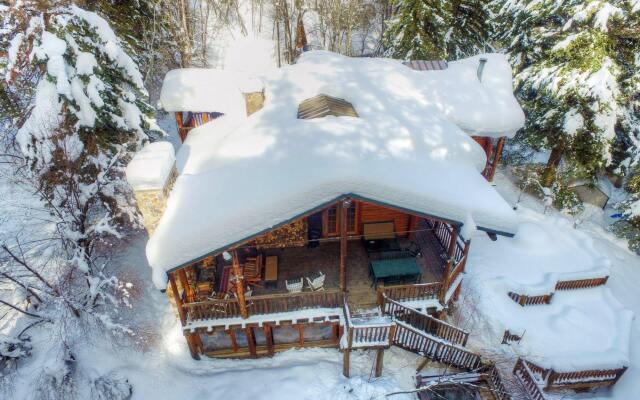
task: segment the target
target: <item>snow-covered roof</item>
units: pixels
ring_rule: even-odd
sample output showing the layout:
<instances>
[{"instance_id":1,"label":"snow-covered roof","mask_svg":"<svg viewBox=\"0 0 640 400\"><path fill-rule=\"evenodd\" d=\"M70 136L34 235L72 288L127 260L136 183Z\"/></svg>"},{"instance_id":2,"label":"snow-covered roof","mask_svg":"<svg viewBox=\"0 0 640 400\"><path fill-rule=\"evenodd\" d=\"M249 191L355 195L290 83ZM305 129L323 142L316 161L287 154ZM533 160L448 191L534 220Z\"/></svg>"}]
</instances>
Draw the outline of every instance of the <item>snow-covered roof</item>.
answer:
<instances>
[{"instance_id":1,"label":"snow-covered roof","mask_svg":"<svg viewBox=\"0 0 640 400\"><path fill-rule=\"evenodd\" d=\"M479 228L508 234L515 233L517 221L512 209L480 174L486 160L484 152L459 126L476 127L480 130L513 132L522 125L522 112L511 92L508 65L502 55L489 54L483 83L478 82L475 73L477 57L450 63L450 69L428 73L410 70L396 60L346 57L327 52L304 53L298 63L264 74L266 102L264 108L249 117L224 116L192 130L177 155L176 164L180 173L167 204L167 208L147 247L147 257L154 270L154 281L160 288L166 284L166 271L243 240L330 202L346 194L424 214L462 222L471 216ZM296 119L299 102L321 93L344 99L353 104L360 117L328 117L308 120Z\"/></svg>"},{"instance_id":2,"label":"snow-covered roof","mask_svg":"<svg viewBox=\"0 0 640 400\"><path fill-rule=\"evenodd\" d=\"M263 90L263 84L259 79L245 73L214 69L185 68L172 70L167 73L163 82L160 98L160 107L166 111L175 112L183 111L200 112L218 112L229 115L245 115L245 101L242 93L258 92Z\"/></svg>"},{"instance_id":3,"label":"snow-covered roof","mask_svg":"<svg viewBox=\"0 0 640 400\"><path fill-rule=\"evenodd\" d=\"M139 151L127 165L126 172L127 181L134 190L157 190L163 188L172 170L175 160L175 155L173 147L170 142L156 142L146 144L141 151Z\"/></svg>"}]
</instances>

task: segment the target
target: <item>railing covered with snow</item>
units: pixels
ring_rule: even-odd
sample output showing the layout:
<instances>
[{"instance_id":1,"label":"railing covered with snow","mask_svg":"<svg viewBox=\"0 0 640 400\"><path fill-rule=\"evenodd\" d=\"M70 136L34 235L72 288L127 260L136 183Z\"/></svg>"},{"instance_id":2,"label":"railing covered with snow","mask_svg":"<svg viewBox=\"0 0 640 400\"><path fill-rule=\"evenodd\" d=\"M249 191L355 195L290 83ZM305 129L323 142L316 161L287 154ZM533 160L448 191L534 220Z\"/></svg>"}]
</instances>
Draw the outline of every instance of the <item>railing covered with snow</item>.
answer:
<instances>
[{"instance_id":1,"label":"railing covered with snow","mask_svg":"<svg viewBox=\"0 0 640 400\"><path fill-rule=\"evenodd\" d=\"M594 278L588 279L572 280L558 281L555 287L556 290L569 290L594 287L605 285L608 279L608 275L604 277Z\"/></svg>"},{"instance_id":2,"label":"railing covered with snow","mask_svg":"<svg viewBox=\"0 0 640 400\"><path fill-rule=\"evenodd\" d=\"M430 283L411 284L388 286L378 286L378 303L382 308L383 302L383 296L400 302L409 301L437 300L443 284L439 282Z\"/></svg>"},{"instance_id":3,"label":"railing covered with snow","mask_svg":"<svg viewBox=\"0 0 640 400\"><path fill-rule=\"evenodd\" d=\"M528 375L534 383L538 382L543 385L545 390L556 388L586 389L604 386L610 386L616 383L628 367L622 367L614 369L600 369L565 372L558 372L551 369L543 368L529 361L519 359L514 369L514 374L522 379L527 379L518 375L517 371L524 371L521 375Z\"/></svg>"},{"instance_id":4,"label":"railing covered with snow","mask_svg":"<svg viewBox=\"0 0 640 400\"><path fill-rule=\"evenodd\" d=\"M608 279L608 275L603 277L571 280L559 280L555 283L554 290L572 290L595 287L605 285ZM554 292L543 294L531 295L521 294L512 291L508 293L509 297L522 306L550 304L552 300Z\"/></svg>"},{"instance_id":5,"label":"railing covered with snow","mask_svg":"<svg viewBox=\"0 0 640 400\"><path fill-rule=\"evenodd\" d=\"M327 290L323 291L279 294L246 297L247 310L249 315L259 315L272 314L296 311L307 309L328 308L337 308L341 307L343 299L342 293L338 290ZM237 299L213 299L211 300L184 304L184 308L190 321L210 319L218 319L240 317L240 307Z\"/></svg>"},{"instance_id":6,"label":"railing covered with snow","mask_svg":"<svg viewBox=\"0 0 640 400\"><path fill-rule=\"evenodd\" d=\"M406 306L385 296L384 297L384 304L382 308L383 312L389 315L396 320L406 323L415 328L424 332L458 345L465 346L468 339L469 333L461 329L446 322L433 317L427 314Z\"/></svg>"},{"instance_id":7,"label":"railing covered with snow","mask_svg":"<svg viewBox=\"0 0 640 400\"><path fill-rule=\"evenodd\" d=\"M396 321L397 327L394 342L398 346L418 353L433 360L451 365L455 367L470 370L475 370L481 366L481 356L462 347L448 343L443 340L423 332L402 321Z\"/></svg>"},{"instance_id":8,"label":"railing covered with snow","mask_svg":"<svg viewBox=\"0 0 640 400\"><path fill-rule=\"evenodd\" d=\"M519 358L516 363L514 368L513 373L521 384L523 389L531 400L545 400L545 398L533 375L531 371L525 363L525 361Z\"/></svg>"},{"instance_id":9,"label":"railing covered with snow","mask_svg":"<svg viewBox=\"0 0 640 400\"><path fill-rule=\"evenodd\" d=\"M453 232L453 228L448 224L438 221L433 222L428 220L427 222L434 231L435 235L443 249L446 252L449 246ZM463 257L465 244L464 239L458 236L456 241L456 245L453 253L454 263L457 264Z\"/></svg>"},{"instance_id":10,"label":"railing covered with snow","mask_svg":"<svg viewBox=\"0 0 640 400\"><path fill-rule=\"evenodd\" d=\"M508 292L508 296L517 303L522 306L549 304L554 294L549 294L533 296L523 295L512 292Z\"/></svg>"},{"instance_id":11,"label":"railing covered with snow","mask_svg":"<svg viewBox=\"0 0 640 400\"><path fill-rule=\"evenodd\" d=\"M345 329L344 327L345 336L340 346L347 349L364 348L386 348L392 345L396 330L396 324L389 319L385 320L382 318L373 318L369 321L365 320L355 323L352 317L348 302L345 296L343 306L345 318Z\"/></svg>"}]
</instances>

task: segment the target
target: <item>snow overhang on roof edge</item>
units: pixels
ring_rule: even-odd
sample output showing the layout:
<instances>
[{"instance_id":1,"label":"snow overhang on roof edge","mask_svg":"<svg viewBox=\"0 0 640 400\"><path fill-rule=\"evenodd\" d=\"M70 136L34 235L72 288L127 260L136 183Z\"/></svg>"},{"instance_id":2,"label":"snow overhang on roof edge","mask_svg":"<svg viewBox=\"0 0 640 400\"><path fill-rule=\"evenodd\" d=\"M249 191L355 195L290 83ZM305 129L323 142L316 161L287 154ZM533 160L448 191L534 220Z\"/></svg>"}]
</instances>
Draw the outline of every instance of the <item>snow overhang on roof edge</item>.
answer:
<instances>
[{"instance_id":1,"label":"snow overhang on roof edge","mask_svg":"<svg viewBox=\"0 0 640 400\"><path fill-rule=\"evenodd\" d=\"M343 199L349 198L391 208L425 218L436 218L442 221L463 226L465 222L450 219L440 216L412 210L355 194L351 193L347 193L336 197L322 204L295 216L287 219L269 228L264 229L251 235L208 252L198 257L174 267L166 270L167 274L188 266L204 259L210 256L218 254L255 238L292 222L303 217L316 213ZM507 237L514 237L516 232L501 231L481 226L477 226L478 230Z\"/></svg>"}]
</instances>

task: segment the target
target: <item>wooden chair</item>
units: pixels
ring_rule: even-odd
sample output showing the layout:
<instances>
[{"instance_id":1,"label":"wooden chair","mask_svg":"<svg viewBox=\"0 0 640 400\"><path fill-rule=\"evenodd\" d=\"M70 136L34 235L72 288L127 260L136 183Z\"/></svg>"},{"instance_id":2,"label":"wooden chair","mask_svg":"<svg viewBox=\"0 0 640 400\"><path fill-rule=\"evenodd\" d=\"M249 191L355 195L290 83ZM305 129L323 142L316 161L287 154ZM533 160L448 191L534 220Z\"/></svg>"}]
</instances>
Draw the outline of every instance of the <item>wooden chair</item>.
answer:
<instances>
[{"instance_id":1,"label":"wooden chair","mask_svg":"<svg viewBox=\"0 0 640 400\"><path fill-rule=\"evenodd\" d=\"M264 287L262 282L263 256L259 255L256 257L247 257L244 266L243 274L245 280L247 284L258 287Z\"/></svg>"},{"instance_id":2,"label":"wooden chair","mask_svg":"<svg viewBox=\"0 0 640 400\"><path fill-rule=\"evenodd\" d=\"M306 279L308 283L308 287L313 291L323 291L324 289L324 284L326 276L326 275L321 272L320 272L319 276L318 276L311 280L308 276Z\"/></svg>"},{"instance_id":3,"label":"wooden chair","mask_svg":"<svg viewBox=\"0 0 640 400\"><path fill-rule=\"evenodd\" d=\"M285 279L285 284L287 289L289 293L297 293L302 292L304 282L302 277L298 279L286 280Z\"/></svg>"}]
</instances>

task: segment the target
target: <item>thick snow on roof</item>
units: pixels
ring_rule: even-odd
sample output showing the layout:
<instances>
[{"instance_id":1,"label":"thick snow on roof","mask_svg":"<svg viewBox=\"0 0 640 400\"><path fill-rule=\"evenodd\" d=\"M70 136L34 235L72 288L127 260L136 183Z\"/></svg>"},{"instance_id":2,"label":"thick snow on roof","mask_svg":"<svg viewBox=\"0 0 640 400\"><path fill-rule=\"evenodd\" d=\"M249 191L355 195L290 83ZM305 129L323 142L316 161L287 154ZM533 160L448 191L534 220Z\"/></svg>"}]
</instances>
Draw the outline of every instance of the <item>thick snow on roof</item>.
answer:
<instances>
[{"instance_id":1,"label":"thick snow on roof","mask_svg":"<svg viewBox=\"0 0 640 400\"><path fill-rule=\"evenodd\" d=\"M127 166L126 171L127 181L134 190L157 190L163 188L172 169L175 161L175 156L173 146L168 142L156 142L146 144L141 151L138 152Z\"/></svg>"},{"instance_id":2,"label":"thick snow on roof","mask_svg":"<svg viewBox=\"0 0 640 400\"><path fill-rule=\"evenodd\" d=\"M633 313L623 307L606 286L556 292L555 283L559 280L597 278L609 275L610 261L597 252L590 236L571 227L569 221L558 218L539 221L523 222L514 238L500 238L494 243L484 235L473 236L464 282L465 289L463 303L472 304L486 318L494 339L501 340L505 330L522 337L521 342L510 345L517 354L543 367L565 372L582 370L618 368L629 365L629 344ZM531 295L554 294L550 304L523 307L506 295L511 291L521 294Z\"/></svg>"},{"instance_id":3,"label":"thick snow on roof","mask_svg":"<svg viewBox=\"0 0 640 400\"><path fill-rule=\"evenodd\" d=\"M522 112L510 93L509 101L482 91L482 85L490 85L492 69L486 68L484 84L443 75L428 80L423 72L411 70L395 60L350 58L326 52L310 52L303 55L297 64L278 69L264 76L266 100L265 107L248 118L226 116L192 130L178 153L176 163L180 173L168 202L167 208L147 247L147 256L154 271L154 281L161 288L166 282L165 271L242 240L346 194L350 194L419 212L463 222L469 212L479 228L514 234L517 220L511 208L480 174L485 162L484 152L472 139L442 114L456 107L465 115L458 118L470 125L488 109L496 110L510 102L516 105L513 109L505 109L496 126ZM360 117L330 117L308 120L296 119L298 103L321 93L344 99L352 103ZM482 92L486 101L470 101L465 105L454 93ZM501 55L488 55L488 64L505 62ZM459 61L474 70L475 60ZM445 96L453 96L457 100L449 102ZM491 126L491 117L482 126Z\"/></svg>"},{"instance_id":4,"label":"thick snow on roof","mask_svg":"<svg viewBox=\"0 0 640 400\"><path fill-rule=\"evenodd\" d=\"M161 91L160 100L160 107L166 111L175 112L183 111L200 112L218 112L229 115L245 116L245 101L242 93L261 91L263 87L261 80L244 73L212 69L184 68L170 71L166 74Z\"/></svg>"}]
</instances>

